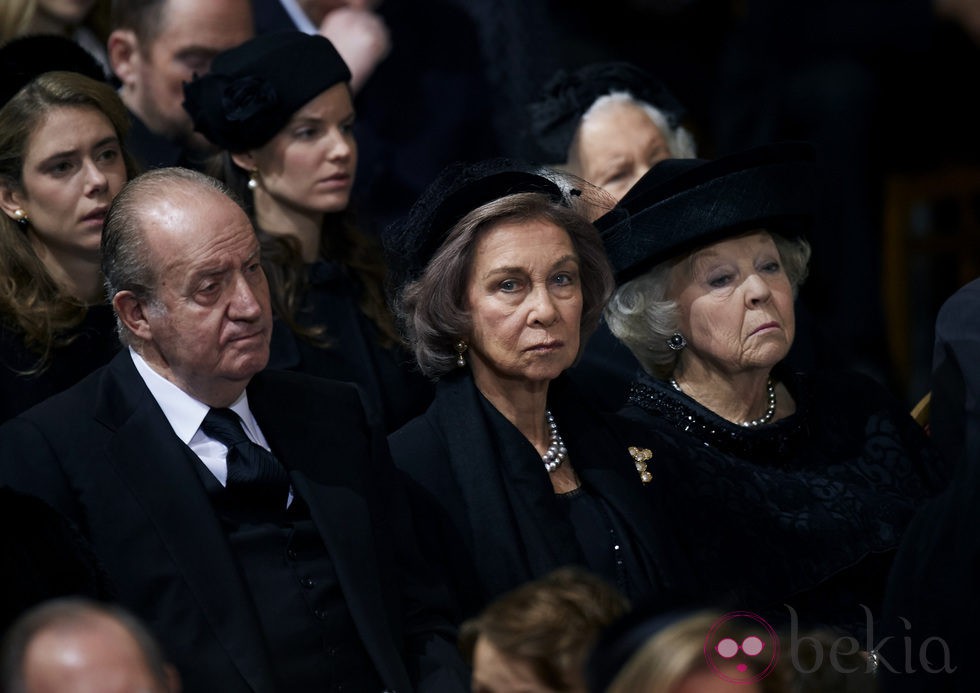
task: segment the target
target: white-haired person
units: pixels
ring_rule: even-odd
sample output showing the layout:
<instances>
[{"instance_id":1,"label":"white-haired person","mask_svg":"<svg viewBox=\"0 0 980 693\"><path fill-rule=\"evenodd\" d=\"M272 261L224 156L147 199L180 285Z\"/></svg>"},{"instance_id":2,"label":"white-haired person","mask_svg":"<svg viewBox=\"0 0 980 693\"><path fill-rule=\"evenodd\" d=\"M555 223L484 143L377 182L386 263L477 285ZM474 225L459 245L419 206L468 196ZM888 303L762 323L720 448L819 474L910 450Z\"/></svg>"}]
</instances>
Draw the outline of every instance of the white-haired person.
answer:
<instances>
[{"instance_id":1,"label":"white-haired person","mask_svg":"<svg viewBox=\"0 0 980 693\"><path fill-rule=\"evenodd\" d=\"M814 216L814 150L806 143L783 141L712 160L680 159L659 162L622 199L618 209L597 220L619 284L604 314L612 332L631 349L643 368L621 413L638 459L645 459L653 476L651 505L659 517L656 532L672 538L694 568L686 587L695 598L727 599L777 619L797 618L814 626L835 626L860 635L879 614L888 567L906 526L923 502L943 488L949 472L903 403L870 378L841 369L799 373L784 362L796 335L794 296L806 273L810 247L804 237Z\"/></svg>"}]
</instances>

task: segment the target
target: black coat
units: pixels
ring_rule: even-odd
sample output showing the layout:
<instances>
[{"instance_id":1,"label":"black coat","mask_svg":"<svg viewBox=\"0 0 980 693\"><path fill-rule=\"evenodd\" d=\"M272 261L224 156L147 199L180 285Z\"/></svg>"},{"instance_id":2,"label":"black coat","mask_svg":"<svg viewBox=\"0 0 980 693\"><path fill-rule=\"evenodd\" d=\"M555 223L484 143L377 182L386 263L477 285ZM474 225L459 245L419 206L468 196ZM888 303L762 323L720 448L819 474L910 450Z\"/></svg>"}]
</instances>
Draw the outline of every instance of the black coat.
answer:
<instances>
[{"instance_id":1,"label":"black coat","mask_svg":"<svg viewBox=\"0 0 980 693\"><path fill-rule=\"evenodd\" d=\"M0 427L0 483L37 495L70 517L81 529L118 590L120 602L148 622L178 668L188 690L231 691L276 691L269 654L249 592L188 448L178 438L139 375L128 352L121 353L113 361L72 388ZM351 386L289 373L264 372L255 376L247 389L251 408L275 455L289 471L293 491L303 498L334 564L343 595L365 647L386 687L399 690L464 690L465 680L448 624L432 607L445 597L419 559L407 506L395 483L383 435L369 427L358 394Z\"/></svg>"},{"instance_id":2,"label":"black coat","mask_svg":"<svg viewBox=\"0 0 980 693\"><path fill-rule=\"evenodd\" d=\"M458 618L468 618L500 594L565 564L589 565L570 520L556 496L541 458L529 441L481 395L468 374L458 373L443 378L437 385L436 398L426 413L388 437L395 465L405 474L424 554L432 564L440 567L457 601ZM554 382L549 390L550 405L584 489L603 499L623 534L624 545L631 547L628 596L644 598L660 589L660 548L652 526L639 475L626 448L601 418L572 393L568 383Z\"/></svg>"},{"instance_id":3,"label":"black coat","mask_svg":"<svg viewBox=\"0 0 980 693\"><path fill-rule=\"evenodd\" d=\"M954 479L945 493L921 509L911 524L896 557L886 594L882 635L893 638L882 647L885 665L879 669L884 693L941 693L947 691L966 692L975 690L980 672L980 661L976 658L977 626L980 610L976 594L980 579L980 405L980 322L977 308L980 303L980 280L975 280L960 289L944 303L937 317L933 355L930 424L935 445L955 469ZM928 667L923 665L922 651L929 657ZM905 654L906 643L910 644L911 659Z\"/></svg>"},{"instance_id":4,"label":"black coat","mask_svg":"<svg viewBox=\"0 0 980 693\"><path fill-rule=\"evenodd\" d=\"M27 348L21 331L0 322L0 423L73 385L85 376L110 361L119 349L114 314L110 305L91 306L82 322L63 337L75 337L70 343L53 350L44 369L36 373L27 373L37 365L38 354Z\"/></svg>"}]
</instances>

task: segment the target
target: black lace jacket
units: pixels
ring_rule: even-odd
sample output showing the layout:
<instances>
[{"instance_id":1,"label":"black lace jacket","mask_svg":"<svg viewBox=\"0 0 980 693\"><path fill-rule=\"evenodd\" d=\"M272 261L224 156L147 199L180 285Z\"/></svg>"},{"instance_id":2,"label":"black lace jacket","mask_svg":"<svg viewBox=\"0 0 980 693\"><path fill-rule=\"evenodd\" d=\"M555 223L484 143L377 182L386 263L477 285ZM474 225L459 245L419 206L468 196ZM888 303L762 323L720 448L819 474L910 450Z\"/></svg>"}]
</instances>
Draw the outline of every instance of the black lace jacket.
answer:
<instances>
[{"instance_id":1,"label":"black lace jacket","mask_svg":"<svg viewBox=\"0 0 980 693\"><path fill-rule=\"evenodd\" d=\"M788 624L794 611L801 623L839 627L861 636L878 613L891 558L910 519L922 502L943 488L948 473L927 438L902 405L875 382L858 374L822 373L814 376L790 375L781 378L796 400L796 414L754 430L730 423L663 382L646 377L632 385L628 405L621 412L630 444L652 453L648 466L654 478L648 486L658 519L657 531L670 537L689 564L677 566L673 582L685 584L686 600L722 602L730 607L757 611Z\"/></svg>"}]
</instances>

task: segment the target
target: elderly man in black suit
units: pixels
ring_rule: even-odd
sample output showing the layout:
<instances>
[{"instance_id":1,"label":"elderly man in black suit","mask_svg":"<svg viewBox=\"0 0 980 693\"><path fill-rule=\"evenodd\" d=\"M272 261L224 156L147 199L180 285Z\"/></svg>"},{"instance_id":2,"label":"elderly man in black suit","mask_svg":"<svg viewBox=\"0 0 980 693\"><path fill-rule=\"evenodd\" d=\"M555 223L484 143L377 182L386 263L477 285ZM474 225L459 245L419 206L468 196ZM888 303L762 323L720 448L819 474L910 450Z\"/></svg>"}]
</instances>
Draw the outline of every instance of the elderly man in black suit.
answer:
<instances>
[{"instance_id":1,"label":"elderly man in black suit","mask_svg":"<svg viewBox=\"0 0 980 693\"><path fill-rule=\"evenodd\" d=\"M245 213L213 178L170 167L143 174L125 187L109 211L103 237L103 269L126 351L74 387L0 427L0 481L43 498L78 524L117 588L120 602L149 624L191 691L464 690L467 676L453 645L453 632L438 609L445 595L418 558L412 524L379 429L367 417L354 387L291 373L265 372L272 321L267 283L260 264L259 245Z\"/></svg>"}]
</instances>

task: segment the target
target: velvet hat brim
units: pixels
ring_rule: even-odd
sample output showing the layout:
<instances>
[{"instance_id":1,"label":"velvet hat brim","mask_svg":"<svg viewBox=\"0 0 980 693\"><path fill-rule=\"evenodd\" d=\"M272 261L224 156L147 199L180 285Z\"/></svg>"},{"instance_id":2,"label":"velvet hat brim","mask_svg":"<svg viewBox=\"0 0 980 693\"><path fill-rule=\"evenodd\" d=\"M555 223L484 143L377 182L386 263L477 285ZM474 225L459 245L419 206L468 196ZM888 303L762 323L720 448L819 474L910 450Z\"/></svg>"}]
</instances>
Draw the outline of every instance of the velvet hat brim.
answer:
<instances>
[{"instance_id":1,"label":"velvet hat brim","mask_svg":"<svg viewBox=\"0 0 980 693\"><path fill-rule=\"evenodd\" d=\"M383 245L388 261L391 288L396 291L409 282L419 278L454 226L469 213L495 200L517 193L540 193L561 204L566 203L567 195L556 182L544 174L545 170L519 161L501 157L472 163L457 162L446 167L427 187L406 216L386 230L383 236Z\"/></svg>"},{"instance_id":2,"label":"velvet hat brim","mask_svg":"<svg viewBox=\"0 0 980 693\"><path fill-rule=\"evenodd\" d=\"M332 43L326 37L295 31L281 31L258 36L215 57L208 73L184 84L184 108L191 117L195 129L215 145L235 154L261 147L275 136L301 107L332 86L350 80L350 71Z\"/></svg>"},{"instance_id":3,"label":"velvet hat brim","mask_svg":"<svg viewBox=\"0 0 980 693\"><path fill-rule=\"evenodd\" d=\"M814 146L803 142L782 142L762 146L712 160L696 159L668 159L653 166L625 195L615 209L595 220L619 285L636 277L660 263L721 239L760 227L792 237L808 233L816 203L816 175Z\"/></svg>"},{"instance_id":4,"label":"velvet hat brim","mask_svg":"<svg viewBox=\"0 0 980 693\"><path fill-rule=\"evenodd\" d=\"M100 82L106 82L106 74L99 62L87 51L74 41L63 36L38 34L11 39L0 48L0 109L24 87L42 74L55 71L75 72Z\"/></svg>"}]
</instances>

